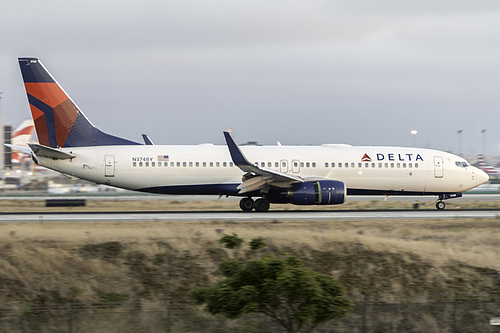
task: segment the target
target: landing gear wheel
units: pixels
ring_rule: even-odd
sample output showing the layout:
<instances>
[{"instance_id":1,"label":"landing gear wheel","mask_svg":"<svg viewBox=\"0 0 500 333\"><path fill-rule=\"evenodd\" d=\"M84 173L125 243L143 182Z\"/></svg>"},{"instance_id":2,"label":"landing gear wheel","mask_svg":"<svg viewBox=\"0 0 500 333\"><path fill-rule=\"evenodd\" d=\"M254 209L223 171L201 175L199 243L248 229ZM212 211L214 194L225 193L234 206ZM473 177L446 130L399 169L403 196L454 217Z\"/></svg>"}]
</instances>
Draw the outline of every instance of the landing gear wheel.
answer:
<instances>
[{"instance_id":1,"label":"landing gear wheel","mask_svg":"<svg viewBox=\"0 0 500 333\"><path fill-rule=\"evenodd\" d=\"M269 210L270 206L269 201L265 199L257 199L254 204L254 207L257 212L266 212Z\"/></svg>"},{"instance_id":2,"label":"landing gear wheel","mask_svg":"<svg viewBox=\"0 0 500 333\"><path fill-rule=\"evenodd\" d=\"M439 210L443 210L445 207L446 206L444 202L442 201L437 201L436 204L436 208Z\"/></svg>"},{"instance_id":3,"label":"landing gear wheel","mask_svg":"<svg viewBox=\"0 0 500 333\"><path fill-rule=\"evenodd\" d=\"M254 207L254 201L250 198L242 198L239 203L240 207L243 211L248 212L252 211Z\"/></svg>"}]
</instances>

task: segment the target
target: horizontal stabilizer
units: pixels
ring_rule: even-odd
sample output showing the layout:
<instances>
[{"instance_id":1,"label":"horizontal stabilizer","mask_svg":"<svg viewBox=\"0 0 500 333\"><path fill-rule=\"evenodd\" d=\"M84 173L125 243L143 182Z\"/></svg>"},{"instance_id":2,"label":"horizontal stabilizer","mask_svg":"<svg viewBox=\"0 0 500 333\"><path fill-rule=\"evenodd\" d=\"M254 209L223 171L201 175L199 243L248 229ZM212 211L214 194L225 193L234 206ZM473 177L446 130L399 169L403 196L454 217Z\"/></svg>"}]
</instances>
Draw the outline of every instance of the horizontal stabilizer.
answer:
<instances>
[{"instance_id":1,"label":"horizontal stabilizer","mask_svg":"<svg viewBox=\"0 0 500 333\"><path fill-rule=\"evenodd\" d=\"M28 144L33 152L34 152L36 156L42 156L54 159L71 159L76 157L76 155L69 153L53 148L37 144Z\"/></svg>"},{"instance_id":2,"label":"horizontal stabilizer","mask_svg":"<svg viewBox=\"0 0 500 333\"><path fill-rule=\"evenodd\" d=\"M9 144L3 144L6 146L10 148L15 151L19 151L26 154L31 154L32 152L32 150L30 148L22 146L15 145Z\"/></svg>"}]
</instances>

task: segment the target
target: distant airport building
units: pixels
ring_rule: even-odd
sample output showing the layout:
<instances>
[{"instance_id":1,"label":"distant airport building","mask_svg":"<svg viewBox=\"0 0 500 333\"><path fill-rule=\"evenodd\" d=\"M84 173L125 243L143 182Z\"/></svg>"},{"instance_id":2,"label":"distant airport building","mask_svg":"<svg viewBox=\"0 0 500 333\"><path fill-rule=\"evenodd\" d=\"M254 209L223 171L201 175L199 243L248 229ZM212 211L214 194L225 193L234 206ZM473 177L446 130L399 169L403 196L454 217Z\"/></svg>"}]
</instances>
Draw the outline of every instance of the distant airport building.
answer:
<instances>
[{"instance_id":1,"label":"distant airport building","mask_svg":"<svg viewBox=\"0 0 500 333\"><path fill-rule=\"evenodd\" d=\"M3 116L0 115L0 170L11 169L12 165L11 156L11 148L4 146L4 144L11 144L12 125L3 125Z\"/></svg>"},{"instance_id":2,"label":"distant airport building","mask_svg":"<svg viewBox=\"0 0 500 333\"><path fill-rule=\"evenodd\" d=\"M5 168L5 160L4 155L5 157L4 134L3 117L4 116L0 115L0 170L4 170ZM1 99L1 95L0 97Z\"/></svg>"},{"instance_id":3,"label":"distant airport building","mask_svg":"<svg viewBox=\"0 0 500 333\"><path fill-rule=\"evenodd\" d=\"M11 144L12 129L12 125L4 125L3 128L3 140L4 140L3 144L2 144L4 151L4 159L3 157L4 163L4 169L11 169L12 167L12 151L10 147L7 147L3 145L4 144Z\"/></svg>"}]
</instances>

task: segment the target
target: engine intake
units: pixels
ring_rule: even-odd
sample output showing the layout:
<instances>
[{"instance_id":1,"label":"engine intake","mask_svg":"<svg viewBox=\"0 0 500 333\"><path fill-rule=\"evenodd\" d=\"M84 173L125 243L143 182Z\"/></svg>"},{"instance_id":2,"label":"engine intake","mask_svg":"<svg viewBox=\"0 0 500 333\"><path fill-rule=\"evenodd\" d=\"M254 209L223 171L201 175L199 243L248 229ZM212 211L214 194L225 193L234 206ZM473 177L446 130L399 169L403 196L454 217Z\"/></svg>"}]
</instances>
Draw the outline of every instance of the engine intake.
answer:
<instances>
[{"instance_id":1,"label":"engine intake","mask_svg":"<svg viewBox=\"0 0 500 333\"><path fill-rule=\"evenodd\" d=\"M294 184L294 187L288 191L287 195L289 198L291 203L298 205L326 205L341 204L345 202L346 192L346 187L344 183L340 181L330 180L320 180L318 181L310 181Z\"/></svg>"}]
</instances>

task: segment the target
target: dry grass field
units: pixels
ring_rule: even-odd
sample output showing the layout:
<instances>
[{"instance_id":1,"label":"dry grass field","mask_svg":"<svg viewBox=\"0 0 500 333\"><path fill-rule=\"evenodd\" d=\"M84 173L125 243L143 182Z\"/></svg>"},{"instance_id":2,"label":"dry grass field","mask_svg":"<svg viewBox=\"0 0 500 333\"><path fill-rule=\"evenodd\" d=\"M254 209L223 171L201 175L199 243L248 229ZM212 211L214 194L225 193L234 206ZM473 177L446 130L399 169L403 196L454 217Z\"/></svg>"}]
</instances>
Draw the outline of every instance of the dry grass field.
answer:
<instances>
[{"instance_id":1,"label":"dry grass field","mask_svg":"<svg viewBox=\"0 0 500 333\"><path fill-rule=\"evenodd\" d=\"M206 285L215 281L220 277L216 267L220 261L231 257L250 258L269 254L277 256L295 255L301 257L310 268L333 275L339 279L354 300L363 294L385 300L414 299L423 300L438 297L447 297L452 292L457 295L483 295L500 293L500 259L498 255L500 244L500 219L458 219L427 221L379 221L263 222L162 222L127 223L0 223L0 300L5 304L41 304L59 302L72 302L97 303L139 301L143 303L165 300L186 300L188 292L192 287ZM245 246L239 250L227 250L217 242L223 235L234 233L248 241L256 237L264 237L268 246L256 252Z\"/></svg>"}]
</instances>

